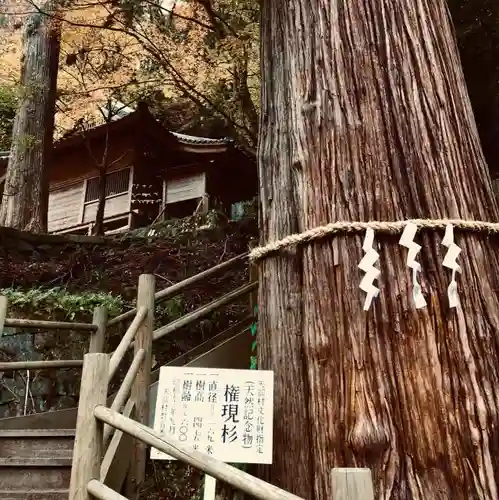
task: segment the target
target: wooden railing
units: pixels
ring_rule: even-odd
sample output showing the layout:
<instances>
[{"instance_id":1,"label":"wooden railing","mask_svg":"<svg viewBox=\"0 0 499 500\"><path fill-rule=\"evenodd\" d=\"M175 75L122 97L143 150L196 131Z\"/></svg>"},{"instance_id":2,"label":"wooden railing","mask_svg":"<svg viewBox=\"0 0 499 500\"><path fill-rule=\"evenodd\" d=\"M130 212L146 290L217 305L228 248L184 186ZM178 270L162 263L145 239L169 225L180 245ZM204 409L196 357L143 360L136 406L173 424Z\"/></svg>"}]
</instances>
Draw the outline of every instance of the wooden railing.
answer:
<instances>
[{"instance_id":1,"label":"wooden railing","mask_svg":"<svg viewBox=\"0 0 499 500\"><path fill-rule=\"evenodd\" d=\"M0 362L0 372L6 372L24 370L34 370L58 368L80 368L84 365L82 360L46 360L42 361L26 361L4 362Z\"/></svg>"},{"instance_id":2,"label":"wooden railing","mask_svg":"<svg viewBox=\"0 0 499 500\"><path fill-rule=\"evenodd\" d=\"M82 330L90 333L89 353L83 359L105 359L106 369L82 360L20 361L0 364L0 371L34 369L83 367L78 411L70 499L89 499L89 489L95 488L100 491L107 491L110 483L119 486L123 475L127 470L127 494L132 500L136 500L138 489L145 479L146 447L151 444L134 434L106 422L101 426L94 416L92 402L97 400L99 405L105 404L109 386L130 347L134 349L133 359L108 411L122 418L134 417L138 424L144 426L149 420L149 390L152 360L152 342L193 323L203 317L248 295L253 295L257 288L257 282L253 281L153 331L155 305L160 301L172 298L197 284L232 268L245 261L248 254L238 256L155 293L155 281L153 275L140 275L136 307L108 321L105 309L96 307L93 323L59 322L6 318L7 300L0 296L0 337L4 326L31 328ZM103 354L106 328L124 322L130 323L119 344L111 354ZM93 462L91 478L95 480L91 485L81 483L81 472L87 468L89 455L103 457L98 464ZM134 436L131 443L132 451L128 449L123 453L124 436ZM121 468L120 479L109 479L113 468ZM95 442L95 432L99 433L99 443ZM267 497L260 498L297 498L292 496L282 497ZM114 494L105 498L123 498ZM240 328L247 326L247 322L242 321ZM98 498L100 493L91 493Z\"/></svg>"},{"instance_id":3,"label":"wooden railing","mask_svg":"<svg viewBox=\"0 0 499 500\"><path fill-rule=\"evenodd\" d=\"M0 296L0 337L1 339L5 327L11 327L27 329L72 330L77 330L90 333L89 352L102 352L104 347L105 333L107 321L107 310L101 306L94 309L93 323L50 321L27 319L7 318L8 304L7 296ZM5 372L21 370L49 369L58 368L69 368L82 367L84 360L46 360L42 361L24 361L4 362L0 363L0 372Z\"/></svg>"},{"instance_id":4,"label":"wooden railing","mask_svg":"<svg viewBox=\"0 0 499 500\"><path fill-rule=\"evenodd\" d=\"M152 446L244 492L262 500L300 500L298 497L254 477L236 468L214 459L208 455L190 450L182 446L175 441L163 437L139 421L133 420L106 406L110 362L108 354L85 354L77 421L75 446L73 454L73 462L69 500L90 500L91 496L104 500L128 499L103 484L101 474L105 428L105 424L135 438L136 443L140 443L145 451L145 446Z\"/></svg>"},{"instance_id":5,"label":"wooden railing","mask_svg":"<svg viewBox=\"0 0 499 500\"><path fill-rule=\"evenodd\" d=\"M248 254L242 254L160 291L154 293L154 277L150 275L142 275L139 280L139 287L136 307L109 321L106 326L112 326L122 322L131 322L120 343L111 356L87 355L85 359L100 359L106 366L107 377L103 375L102 368L88 367L88 361L84 363L76 429L76 441L73 458L73 474L71 482L70 499L78 500L87 499L91 493L97 498L108 493L104 498L126 498L119 496L105 484L110 465L120 458L116 454L119 447L119 440L126 434L135 437L126 488L127 495L131 500L137 498L138 488L144 481L147 441L105 421L100 430L95 423L95 417L91 411L93 403L97 401L99 405L105 405L109 384L126 352L133 347L134 357L126 375L108 411L112 414L130 420L129 416L133 413L136 423L144 427L148 420L148 402L152 349L152 342L176 331L197 321L201 318L254 292L257 288L257 282L251 282L153 331L153 316L155 307L160 301L172 298L193 286L235 266L246 260ZM92 450L97 457L103 457L102 462L98 460L91 466L93 483L89 485L89 478L82 473L86 457ZM103 379L107 386L103 389L95 390L95 384L103 383ZM124 405L124 416L119 413ZM115 481L118 487L121 481Z\"/></svg>"},{"instance_id":6,"label":"wooden railing","mask_svg":"<svg viewBox=\"0 0 499 500\"><path fill-rule=\"evenodd\" d=\"M248 253L244 253L195 275L179 282L167 288L155 293L155 303L157 304L162 301L175 297L189 288L218 274L224 271L227 271L244 261L248 257ZM138 309L134 308L110 320L107 326L110 326L127 320L135 316Z\"/></svg>"},{"instance_id":7,"label":"wooden railing","mask_svg":"<svg viewBox=\"0 0 499 500\"><path fill-rule=\"evenodd\" d=\"M174 332L199 320L205 316L225 306L233 303L242 297L248 295L258 287L258 283L254 282L243 286L213 301L206 305L186 314L183 316L154 331L153 336L154 341Z\"/></svg>"},{"instance_id":8,"label":"wooden railing","mask_svg":"<svg viewBox=\"0 0 499 500\"><path fill-rule=\"evenodd\" d=\"M175 440L162 436L151 428L120 413L114 409L106 407L107 383L106 375L110 370L110 362L107 354L85 354L81 393L78 414L69 500L88 500L95 498L102 500L129 500L134 497L124 496L105 484L103 463L109 462L108 452L101 461L103 449L103 438L105 426L135 438L136 443L155 448L255 498L262 500L301 500L299 497L237 469L206 454L191 450ZM371 475L369 469L332 469L331 484L334 500L375 500Z\"/></svg>"},{"instance_id":9,"label":"wooden railing","mask_svg":"<svg viewBox=\"0 0 499 500\"><path fill-rule=\"evenodd\" d=\"M114 375L118 363L128 349L133 347L135 358L111 406L111 411L119 411L129 394L128 386L134 383L137 390L127 402L129 412L133 407L135 418L140 423L145 425L148 421L148 410L149 402L144 399L149 393L150 373L142 373L140 382L135 375L136 367L141 366L151 367L151 355L152 347L146 348L149 344L156 340L194 323L209 314L238 300L242 297L252 294L257 288L257 281L251 281L250 283L230 292L215 300L153 331L151 322L150 339L146 338L145 333L141 340L134 338L134 330L141 321L141 317L145 314L145 305L140 302L141 293L139 288L137 307L130 310L109 321L107 326L112 326L122 322L132 321L120 344L113 353L110 360L110 373ZM151 318L154 311L155 306L162 301L172 298L201 282L209 279L218 274L233 268L247 259L248 254L245 253L195 275L158 292L149 291L151 312ZM130 498L135 499L137 495L137 489L144 480L145 471L146 449L142 442L136 440L131 469L127 477L127 491ZM118 449L118 439L109 445L103 464L111 464L115 458L111 455ZM107 444L114 430L112 426L105 425L103 432L103 445ZM103 478L106 465L101 467L101 481ZM149 275L148 280L153 283L154 278ZM141 348L146 352L141 355ZM143 356L148 359L140 361ZM142 275L141 280L146 279Z\"/></svg>"}]
</instances>

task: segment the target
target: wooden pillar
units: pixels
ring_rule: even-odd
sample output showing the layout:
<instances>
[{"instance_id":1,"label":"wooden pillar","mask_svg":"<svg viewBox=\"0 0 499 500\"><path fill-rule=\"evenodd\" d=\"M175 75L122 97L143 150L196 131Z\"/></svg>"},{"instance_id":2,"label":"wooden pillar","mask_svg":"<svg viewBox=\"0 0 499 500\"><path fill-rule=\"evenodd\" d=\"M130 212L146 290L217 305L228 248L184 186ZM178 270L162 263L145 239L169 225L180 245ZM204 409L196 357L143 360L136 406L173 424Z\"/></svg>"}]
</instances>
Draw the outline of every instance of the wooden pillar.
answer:
<instances>
[{"instance_id":1,"label":"wooden pillar","mask_svg":"<svg viewBox=\"0 0 499 500\"><path fill-rule=\"evenodd\" d=\"M102 456L103 424L94 417L94 408L99 405L106 405L107 391L108 386L109 356L103 353L89 353L84 356L76 428L76 436L73 454L69 500L91 500L87 488L88 482L93 479L99 479Z\"/></svg>"},{"instance_id":2,"label":"wooden pillar","mask_svg":"<svg viewBox=\"0 0 499 500\"><path fill-rule=\"evenodd\" d=\"M97 330L93 332L91 336L90 341L89 353L98 353L104 351L105 338L105 334L108 317L107 308L99 306L94 309L93 320L93 324L97 326Z\"/></svg>"},{"instance_id":3,"label":"wooden pillar","mask_svg":"<svg viewBox=\"0 0 499 500\"><path fill-rule=\"evenodd\" d=\"M7 314L8 304L8 300L6 296L0 296L0 337L2 337L3 333L4 325Z\"/></svg>"},{"instance_id":4,"label":"wooden pillar","mask_svg":"<svg viewBox=\"0 0 499 500\"><path fill-rule=\"evenodd\" d=\"M370 469L364 468L333 468L331 475L331 481L333 496L333 500L374 500L374 494L372 478Z\"/></svg>"},{"instance_id":5,"label":"wooden pillar","mask_svg":"<svg viewBox=\"0 0 499 500\"><path fill-rule=\"evenodd\" d=\"M204 216L206 216L209 210L209 197L207 193L205 193L202 198L201 213Z\"/></svg>"},{"instance_id":6,"label":"wooden pillar","mask_svg":"<svg viewBox=\"0 0 499 500\"><path fill-rule=\"evenodd\" d=\"M135 337L134 348L135 355L140 349L144 349L145 353L144 359L137 373L131 392L131 398L135 403L135 415L138 422L148 425L149 415L149 397L150 375L152 360L152 340L154 324L155 290L155 279L153 275L146 274L139 277L137 304L137 310L142 307L148 308L148 313L137 332ZM134 440L132 458L125 488L127 499L134 500L138 498L139 490L144 480L147 455L147 446L139 440Z\"/></svg>"}]
</instances>

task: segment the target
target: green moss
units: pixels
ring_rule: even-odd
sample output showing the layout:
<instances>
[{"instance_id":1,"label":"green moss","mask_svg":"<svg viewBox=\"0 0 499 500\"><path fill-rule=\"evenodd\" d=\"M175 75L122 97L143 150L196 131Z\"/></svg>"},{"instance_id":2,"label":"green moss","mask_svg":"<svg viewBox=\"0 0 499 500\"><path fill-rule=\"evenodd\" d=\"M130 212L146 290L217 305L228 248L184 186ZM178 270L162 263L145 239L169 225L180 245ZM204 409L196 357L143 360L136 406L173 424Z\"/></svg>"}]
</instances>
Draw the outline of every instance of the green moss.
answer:
<instances>
[{"instance_id":1,"label":"green moss","mask_svg":"<svg viewBox=\"0 0 499 500\"><path fill-rule=\"evenodd\" d=\"M155 311L155 326L159 327L168 323L180 317L184 314L185 310L185 305L182 296L177 296L168 300L157 305Z\"/></svg>"},{"instance_id":2,"label":"green moss","mask_svg":"<svg viewBox=\"0 0 499 500\"><path fill-rule=\"evenodd\" d=\"M97 306L102 306L106 308L110 317L116 316L122 312L124 308L124 302L121 296L114 296L108 293L102 292L85 292L78 294L69 293L66 289L57 287L47 289L41 288L35 288L28 290L23 290L15 288L10 288L0 289L0 294L6 296L9 302L9 306L21 311L38 312L41 314L50 314L61 313L68 319L73 320L77 316L84 315L92 312Z\"/></svg>"},{"instance_id":3,"label":"green moss","mask_svg":"<svg viewBox=\"0 0 499 500\"><path fill-rule=\"evenodd\" d=\"M199 230L218 227L223 219L225 217L215 210L211 210L205 215L193 215L182 218L174 219L168 219L164 221L159 221L153 225L155 226L136 229L126 234L137 237L147 237L152 239L176 238L187 235L194 237Z\"/></svg>"}]
</instances>

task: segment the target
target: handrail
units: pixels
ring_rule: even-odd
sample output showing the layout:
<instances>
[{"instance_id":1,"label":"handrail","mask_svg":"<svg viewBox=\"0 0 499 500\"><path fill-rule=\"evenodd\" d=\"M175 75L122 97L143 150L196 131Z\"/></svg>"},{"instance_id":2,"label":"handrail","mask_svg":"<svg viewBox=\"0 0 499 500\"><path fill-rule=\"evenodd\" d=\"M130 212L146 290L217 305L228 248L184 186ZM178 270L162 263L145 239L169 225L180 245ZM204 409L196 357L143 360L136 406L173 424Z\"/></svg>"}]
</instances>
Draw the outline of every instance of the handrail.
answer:
<instances>
[{"instance_id":1,"label":"handrail","mask_svg":"<svg viewBox=\"0 0 499 500\"><path fill-rule=\"evenodd\" d=\"M153 332L153 341L157 340L162 337L190 324L204 316L224 306L234 302L239 298L253 291L258 286L258 282L253 282L243 286L213 301L208 304L197 309L177 319L158 329Z\"/></svg>"},{"instance_id":2,"label":"handrail","mask_svg":"<svg viewBox=\"0 0 499 500\"><path fill-rule=\"evenodd\" d=\"M209 278L218 273L231 267L238 262L247 258L249 254L245 253L237 256L224 262L183 280L165 289L156 292L155 297L155 301L157 302L171 298L188 288L205 279ZM111 326L133 317L136 313L138 309L134 308L112 319L108 322L108 326Z\"/></svg>"},{"instance_id":3,"label":"handrail","mask_svg":"<svg viewBox=\"0 0 499 500\"><path fill-rule=\"evenodd\" d=\"M24 319L10 318L6 318L3 326L11 327L34 328L48 328L64 330L73 330L96 331L98 327L96 325L89 323L65 322Z\"/></svg>"},{"instance_id":4,"label":"handrail","mask_svg":"<svg viewBox=\"0 0 499 500\"><path fill-rule=\"evenodd\" d=\"M88 483L87 488L88 492L94 497L99 500L128 500L127 498L111 489L99 481L94 479Z\"/></svg>"},{"instance_id":5,"label":"handrail","mask_svg":"<svg viewBox=\"0 0 499 500\"><path fill-rule=\"evenodd\" d=\"M172 296L196 282L232 265L248 255L244 254L158 293L154 294L154 276L149 274L140 275L136 310L126 312L127 317L135 315L114 353L105 354L97 352L86 354L84 360L77 419L75 448L73 452L73 470L70 483L70 496L80 492L91 495L89 482L98 477L97 470L102 471L102 456L108 460L107 465L117 467L116 459L117 443L123 448L123 443L130 443L133 450L129 455L131 460L127 476L131 485L141 484L144 480L147 445L152 443L136 433L151 434L147 425L152 346L152 341L192 323L214 311L239 299L257 290L258 282L252 281L154 331L153 324L155 300ZM252 495L267 500L285 499L294 500L298 498L262 482L254 484L255 479L248 475L241 483L237 477L235 486ZM105 405L109 383L128 349L134 346L135 356L109 409ZM184 457L184 461L194 465L211 475L234 485L232 471L240 471L222 463L222 470L217 472L218 461L204 464L204 454ZM128 398L135 406L135 418L140 428L129 430L123 429L113 421L121 418L133 425L133 421L118 412ZM101 494L106 499L111 490L105 491L99 488L100 482L112 487L101 475L100 480L91 484L96 488L95 495ZM111 441L112 446L107 453L103 452L115 428L120 430ZM109 421L99 417L99 407L113 418ZM123 479L115 470L110 476L117 483ZM97 425L96 418L104 423L103 427ZM209 473L211 467L216 469L214 474ZM158 443L164 443L157 434ZM123 442L123 432L127 436ZM171 442L165 446L175 446ZM84 456L88 458L82 462Z\"/></svg>"},{"instance_id":6,"label":"handrail","mask_svg":"<svg viewBox=\"0 0 499 500\"><path fill-rule=\"evenodd\" d=\"M193 359L201 355L205 354L210 350L231 339L238 335L243 331L249 329L253 319L253 315L248 315L239 322L232 325L220 333L212 337L186 352L178 356L166 364L168 366L184 366ZM150 381L151 385L159 380L160 367L151 371Z\"/></svg>"},{"instance_id":7,"label":"handrail","mask_svg":"<svg viewBox=\"0 0 499 500\"><path fill-rule=\"evenodd\" d=\"M94 409L94 416L103 422L108 424L173 457L198 469L215 478L225 482L249 495L261 500L303 500L297 496L265 482L223 462L215 459L206 454L190 450L175 441L161 435L152 429L120 414L102 405L97 405ZM113 497L100 497L106 500Z\"/></svg>"},{"instance_id":8,"label":"handrail","mask_svg":"<svg viewBox=\"0 0 499 500\"><path fill-rule=\"evenodd\" d=\"M30 370L54 368L78 368L83 366L83 360L49 360L45 361L27 361L5 362L0 363L0 372L5 372L21 370Z\"/></svg>"},{"instance_id":9,"label":"handrail","mask_svg":"<svg viewBox=\"0 0 499 500\"><path fill-rule=\"evenodd\" d=\"M120 491L125 480L131 460L130 459L130 450L133 439L131 436L111 427L115 431L108 445L104 445L105 452L100 465L100 482L110 487L116 491ZM134 400L129 398L121 413L125 416L129 418L135 419L135 404Z\"/></svg>"},{"instance_id":10,"label":"handrail","mask_svg":"<svg viewBox=\"0 0 499 500\"><path fill-rule=\"evenodd\" d=\"M111 406L111 410L118 411L124 405L128 396L140 366L145 356L145 349L140 349L136 353L132 362L118 391ZM103 439L105 445L112 433L112 428L106 425L104 428L104 437Z\"/></svg>"},{"instance_id":11,"label":"handrail","mask_svg":"<svg viewBox=\"0 0 499 500\"><path fill-rule=\"evenodd\" d=\"M130 325L115 351L113 353L110 359L109 372L109 381L112 379L119 365L122 360L135 336L137 331L142 324L147 315L148 308L140 307L134 319Z\"/></svg>"}]
</instances>

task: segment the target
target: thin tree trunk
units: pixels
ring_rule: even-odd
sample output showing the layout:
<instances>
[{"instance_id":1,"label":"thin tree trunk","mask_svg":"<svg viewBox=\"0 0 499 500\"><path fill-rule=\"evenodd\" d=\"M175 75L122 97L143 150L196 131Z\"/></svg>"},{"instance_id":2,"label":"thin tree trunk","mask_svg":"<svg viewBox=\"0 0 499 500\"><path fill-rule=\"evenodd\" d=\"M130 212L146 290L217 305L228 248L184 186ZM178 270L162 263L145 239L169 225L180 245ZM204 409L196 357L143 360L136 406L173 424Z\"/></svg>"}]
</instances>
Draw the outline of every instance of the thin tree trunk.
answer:
<instances>
[{"instance_id":1,"label":"thin tree trunk","mask_svg":"<svg viewBox=\"0 0 499 500\"><path fill-rule=\"evenodd\" d=\"M58 2L49 0L41 7L41 11L31 14L25 24L23 36L23 53L21 61L21 92L20 105L14 122L11 155L7 172L4 195L0 212L0 225L9 226L30 231L47 231L48 193L47 169L52 149L58 62L60 46L60 23L44 13L54 13Z\"/></svg>"},{"instance_id":2,"label":"thin tree trunk","mask_svg":"<svg viewBox=\"0 0 499 500\"><path fill-rule=\"evenodd\" d=\"M98 203L96 213L95 221L92 232L95 235L104 235L104 225L106 201L107 181L107 171L110 166L109 161L109 148L110 142L109 129L109 125L111 122L111 105L108 101L108 115L104 115L104 119L106 120L106 133L104 146L101 157L97 157L93 151L91 142L87 137L85 142L89 156L91 157L94 162L99 174L98 179Z\"/></svg>"},{"instance_id":3,"label":"thin tree trunk","mask_svg":"<svg viewBox=\"0 0 499 500\"><path fill-rule=\"evenodd\" d=\"M450 272L443 267L442 235L430 231L416 237L423 247L417 259L422 265L421 282L428 306L417 311L413 305L411 276L406 264L407 250L398 245L398 238L378 236L381 293L368 313L363 311L364 293L358 287L363 274L358 268L364 234L344 236L281 252L260 264L259 317L259 367L276 371L274 462L267 474L272 482L310 500L331 498L329 475L331 467L366 466L372 468L378 499L497 499L499 379L499 257L497 239L470 233L455 236L461 247L459 285L461 308L449 311L447 297ZM264 0L262 15L262 113L259 150L261 186L261 243L334 221L402 220L409 218L458 218L497 221L498 211L476 129L445 0L409 0L354 2L347 0Z\"/></svg>"},{"instance_id":4,"label":"thin tree trunk","mask_svg":"<svg viewBox=\"0 0 499 500\"><path fill-rule=\"evenodd\" d=\"M245 49L244 54L238 58L234 58L232 67L234 88L239 105L239 109L241 113L243 122L253 141L255 142L258 134L258 113L249 90L248 83L248 56ZM222 17L214 11L212 0L198 0L198 2L204 9L215 31L217 40L221 41L231 34L237 38L237 34L227 23L223 22Z\"/></svg>"},{"instance_id":5,"label":"thin tree trunk","mask_svg":"<svg viewBox=\"0 0 499 500\"><path fill-rule=\"evenodd\" d=\"M233 75L234 83L237 99L239 103L245 124L255 137L256 138L258 134L259 117L254 103L252 99L248 85L248 56L245 50L244 56L234 62L234 70Z\"/></svg>"},{"instance_id":6,"label":"thin tree trunk","mask_svg":"<svg viewBox=\"0 0 499 500\"><path fill-rule=\"evenodd\" d=\"M99 169L98 192L99 196L94 228L93 230L93 234L98 235L104 235L104 220L106 200L106 185L107 177L106 179L107 163L107 147L106 149L106 158L103 165L99 165Z\"/></svg>"}]
</instances>

